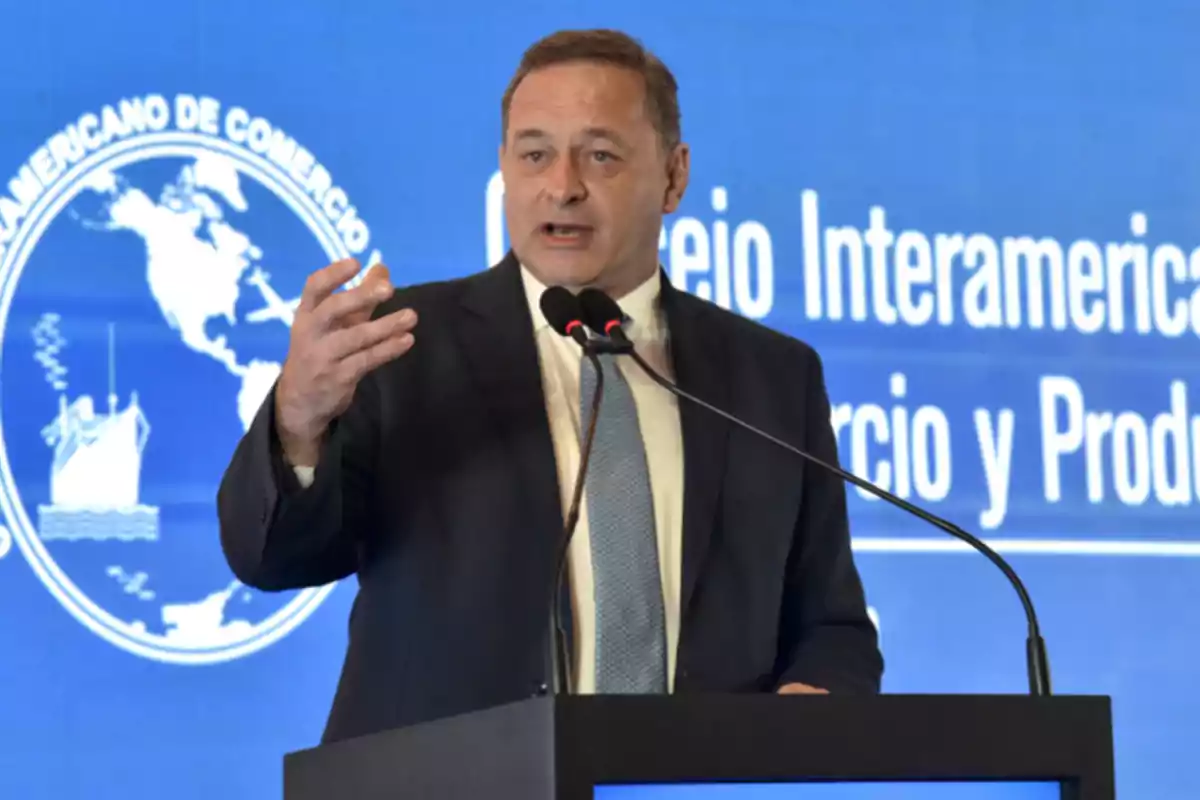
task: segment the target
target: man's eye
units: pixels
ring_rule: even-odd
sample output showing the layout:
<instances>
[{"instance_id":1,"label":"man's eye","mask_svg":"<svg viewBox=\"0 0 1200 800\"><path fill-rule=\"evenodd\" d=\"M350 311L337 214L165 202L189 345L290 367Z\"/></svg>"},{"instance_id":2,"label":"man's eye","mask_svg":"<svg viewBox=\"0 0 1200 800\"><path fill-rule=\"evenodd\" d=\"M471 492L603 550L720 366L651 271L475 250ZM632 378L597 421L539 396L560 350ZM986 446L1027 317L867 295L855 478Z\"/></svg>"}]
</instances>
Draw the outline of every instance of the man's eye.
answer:
<instances>
[{"instance_id":1,"label":"man's eye","mask_svg":"<svg viewBox=\"0 0 1200 800\"><path fill-rule=\"evenodd\" d=\"M593 151L593 158L600 163L612 162L618 160L615 154L607 151Z\"/></svg>"},{"instance_id":2,"label":"man's eye","mask_svg":"<svg viewBox=\"0 0 1200 800\"><path fill-rule=\"evenodd\" d=\"M522 154L521 158L532 163L538 163L543 159L545 155L544 151L530 151Z\"/></svg>"}]
</instances>

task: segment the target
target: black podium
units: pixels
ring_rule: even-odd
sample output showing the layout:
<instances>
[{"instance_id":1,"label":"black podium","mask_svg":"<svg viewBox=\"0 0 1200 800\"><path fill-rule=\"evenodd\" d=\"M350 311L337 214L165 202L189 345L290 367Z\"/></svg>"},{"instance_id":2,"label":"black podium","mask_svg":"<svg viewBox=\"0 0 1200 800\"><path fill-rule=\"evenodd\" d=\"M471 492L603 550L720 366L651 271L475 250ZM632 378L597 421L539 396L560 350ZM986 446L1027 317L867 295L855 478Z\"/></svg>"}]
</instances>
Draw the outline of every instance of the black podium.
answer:
<instances>
[{"instance_id":1,"label":"black podium","mask_svg":"<svg viewBox=\"0 0 1200 800\"><path fill-rule=\"evenodd\" d=\"M878 788L881 782L1056 782L1062 786L1036 795L1075 800L1114 800L1111 711L1109 698L1072 696L1042 698L1014 695L886 695L875 697L740 695L680 695L667 697L597 696L545 697L288 754L284 762L285 800L591 800L600 787L652 784L868 782ZM800 790L785 796L806 797Z\"/></svg>"}]
</instances>

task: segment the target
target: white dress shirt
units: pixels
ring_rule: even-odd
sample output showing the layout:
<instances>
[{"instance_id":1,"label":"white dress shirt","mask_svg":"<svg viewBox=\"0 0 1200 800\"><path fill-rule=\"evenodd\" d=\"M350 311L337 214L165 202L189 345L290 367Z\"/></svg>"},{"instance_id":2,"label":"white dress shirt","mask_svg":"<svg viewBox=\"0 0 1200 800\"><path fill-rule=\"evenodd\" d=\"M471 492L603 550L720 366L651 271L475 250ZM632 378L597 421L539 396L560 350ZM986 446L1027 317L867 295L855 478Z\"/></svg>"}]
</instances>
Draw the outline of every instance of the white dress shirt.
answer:
<instances>
[{"instance_id":1,"label":"white dress shirt","mask_svg":"<svg viewBox=\"0 0 1200 800\"><path fill-rule=\"evenodd\" d=\"M682 552L683 447L676 397L652 381L630 358L620 358L618 364L631 389L637 409L640 431L644 443L652 494L665 613L668 691L673 690L678 637ZM578 344L554 331L541 313L539 302L545 287L527 269L521 269L534 327L534 334L540 361L543 389L555 452L563 512L565 519L578 469L581 442L580 383L581 349ZM595 692L595 608L586 496L584 492L577 526L568 553L574 613L575 691L584 695ZM631 321L624 328L648 364L669 378L673 378L668 351L668 329L658 304L660 296L660 276L656 270L652 277L617 302Z\"/></svg>"},{"instance_id":2,"label":"white dress shirt","mask_svg":"<svg viewBox=\"0 0 1200 800\"><path fill-rule=\"evenodd\" d=\"M646 376L630 358L620 358L618 364L631 389L637 410L640 430L645 448L652 495L665 614L668 691L673 691L680 622L680 599L682 564L683 444L676 398ZM553 441L564 520L569 506L580 459L581 421L579 392L581 351L577 343L555 332L540 311L540 297L546 287L523 266L521 272L533 326L551 435ZM568 558L574 617L575 692L582 694L595 693L595 607L586 495L585 491ZM668 329L660 307L660 276L657 270L648 280L616 302L631 320L624 328L644 359L668 379L673 379L669 353ZM295 466L294 470L302 486L308 487L313 479L313 467Z\"/></svg>"}]
</instances>

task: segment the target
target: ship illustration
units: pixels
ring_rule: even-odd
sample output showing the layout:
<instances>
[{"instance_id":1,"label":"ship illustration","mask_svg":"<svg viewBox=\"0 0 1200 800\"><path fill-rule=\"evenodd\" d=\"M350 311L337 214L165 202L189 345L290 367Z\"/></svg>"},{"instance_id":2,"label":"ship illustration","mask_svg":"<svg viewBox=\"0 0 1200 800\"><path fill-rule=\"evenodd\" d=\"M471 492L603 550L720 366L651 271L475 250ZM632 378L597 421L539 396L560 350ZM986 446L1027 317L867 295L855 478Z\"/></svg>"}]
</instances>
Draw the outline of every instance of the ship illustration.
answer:
<instances>
[{"instance_id":1,"label":"ship illustration","mask_svg":"<svg viewBox=\"0 0 1200 800\"><path fill-rule=\"evenodd\" d=\"M69 403L65 394L60 394L58 415L40 431L43 439L54 451L51 467L51 503L38 507L40 537L44 540L158 540L159 509L139 503L139 493L142 455L151 427L139 404L136 390L125 408L118 411L113 358L113 330L109 327L109 380L108 411L97 415L91 395L81 395Z\"/></svg>"}]
</instances>

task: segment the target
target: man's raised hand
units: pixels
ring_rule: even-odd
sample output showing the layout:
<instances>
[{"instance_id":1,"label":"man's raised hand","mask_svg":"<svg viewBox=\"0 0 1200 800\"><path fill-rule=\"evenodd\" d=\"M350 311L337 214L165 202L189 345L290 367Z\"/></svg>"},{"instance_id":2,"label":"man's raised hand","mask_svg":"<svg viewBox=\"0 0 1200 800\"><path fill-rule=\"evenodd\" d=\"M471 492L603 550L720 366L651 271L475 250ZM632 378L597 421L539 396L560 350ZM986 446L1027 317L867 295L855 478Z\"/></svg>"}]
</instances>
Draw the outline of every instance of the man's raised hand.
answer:
<instances>
[{"instance_id":1,"label":"man's raised hand","mask_svg":"<svg viewBox=\"0 0 1200 800\"><path fill-rule=\"evenodd\" d=\"M395 293L386 266L374 265L359 286L343 292L335 291L359 273L360 265L354 258L333 263L309 276L294 316L288 353L276 389L275 427L287 459L295 466L315 466L322 438L330 422L348 408L359 380L371 370L406 353L414 345L413 329L417 322L415 311L405 308L371 320L374 309Z\"/></svg>"}]
</instances>

